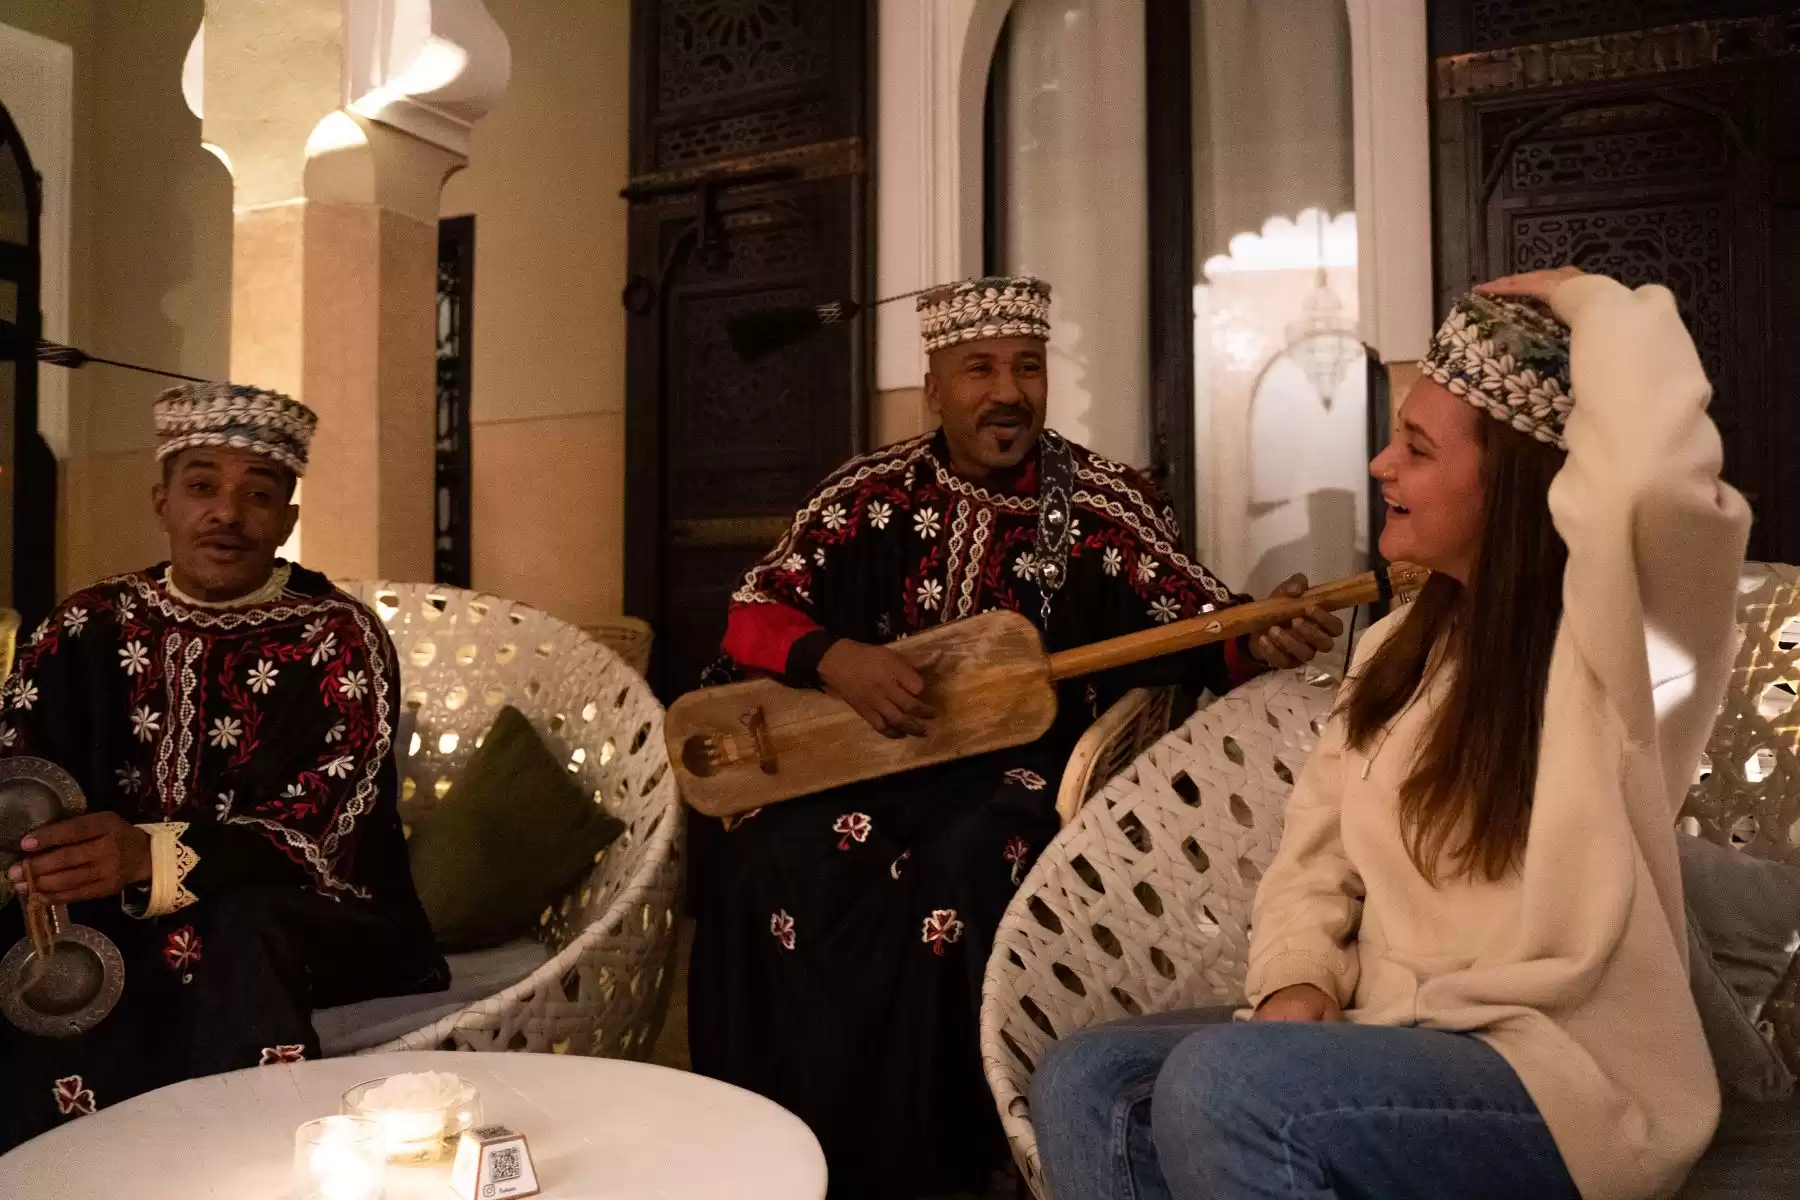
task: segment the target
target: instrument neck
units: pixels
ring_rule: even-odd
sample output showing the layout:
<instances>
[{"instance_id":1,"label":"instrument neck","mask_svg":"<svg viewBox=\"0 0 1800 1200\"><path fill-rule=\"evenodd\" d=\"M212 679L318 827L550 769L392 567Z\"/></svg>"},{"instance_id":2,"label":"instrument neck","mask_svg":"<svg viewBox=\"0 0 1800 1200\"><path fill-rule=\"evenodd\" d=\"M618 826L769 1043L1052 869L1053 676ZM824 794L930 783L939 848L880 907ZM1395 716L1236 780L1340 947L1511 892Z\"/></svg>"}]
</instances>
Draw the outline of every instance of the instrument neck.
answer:
<instances>
[{"instance_id":1,"label":"instrument neck","mask_svg":"<svg viewBox=\"0 0 1800 1200\"><path fill-rule=\"evenodd\" d=\"M1384 596L1416 590L1430 573L1410 564L1394 564L1379 577L1374 571L1314 588L1298 597L1279 598L1215 611L1192 618L1049 655L1050 679L1058 681L1127 666L1253 633L1293 621L1315 608L1334 611L1374 602Z\"/></svg>"}]
</instances>

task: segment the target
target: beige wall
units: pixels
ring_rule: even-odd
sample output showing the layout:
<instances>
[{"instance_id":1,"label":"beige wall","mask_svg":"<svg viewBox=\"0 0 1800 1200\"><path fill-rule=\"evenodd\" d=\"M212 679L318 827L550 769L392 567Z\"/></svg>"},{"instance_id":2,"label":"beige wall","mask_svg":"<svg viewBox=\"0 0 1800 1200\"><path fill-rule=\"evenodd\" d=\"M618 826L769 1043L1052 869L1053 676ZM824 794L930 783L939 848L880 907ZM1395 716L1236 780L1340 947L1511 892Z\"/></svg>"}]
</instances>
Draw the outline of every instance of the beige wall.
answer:
<instances>
[{"instance_id":1,"label":"beige wall","mask_svg":"<svg viewBox=\"0 0 1800 1200\"><path fill-rule=\"evenodd\" d=\"M442 200L443 215L476 214L473 575L476 586L533 603L583 622L620 611L623 591L624 351L625 204L617 196L627 177L629 6L624 0L487 0L512 46L513 80L500 106L476 128L472 165L452 179ZM222 165L200 148L200 128L179 94L180 64L202 14L202 0L0 0L0 21L63 42L74 49L76 74L71 337L92 351L204 376L223 377L228 367L232 184ZM145 498L154 477L149 403L160 385L148 377L91 366L73 378L72 459L62 464L61 583L65 590L155 560L165 551Z\"/></svg>"},{"instance_id":2,"label":"beige wall","mask_svg":"<svg viewBox=\"0 0 1800 1200\"><path fill-rule=\"evenodd\" d=\"M618 298L626 275L626 203L618 197L628 173L629 5L623 0L486 0L512 47L513 78L499 106L476 127L472 163L446 186L441 212L476 217L473 388L473 581L477 587L524 600L581 623L620 612L623 592L625 315Z\"/></svg>"},{"instance_id":3,"label":"beige wall","mask_svg":"<svg viewBox=\"0 0 1800 1200\"><path fill-rule=\"evenodd\" d=\"M198 375L221 377L227 365L232 186L223 165L200 148L199 123L186 108L179 87L182 59L202 17L202 0L119 3L108 0L0 0L0 22L64 43L73 49L75 78L70 281L72 341L94 353ZM115 572L145 565L165 555L163 540L147 505L152 481L150 402L161 386L155 378L102 366L88 366L71 379L71 457L60 464L59 585L66 591Z\"/></svg>"}]
</instances>

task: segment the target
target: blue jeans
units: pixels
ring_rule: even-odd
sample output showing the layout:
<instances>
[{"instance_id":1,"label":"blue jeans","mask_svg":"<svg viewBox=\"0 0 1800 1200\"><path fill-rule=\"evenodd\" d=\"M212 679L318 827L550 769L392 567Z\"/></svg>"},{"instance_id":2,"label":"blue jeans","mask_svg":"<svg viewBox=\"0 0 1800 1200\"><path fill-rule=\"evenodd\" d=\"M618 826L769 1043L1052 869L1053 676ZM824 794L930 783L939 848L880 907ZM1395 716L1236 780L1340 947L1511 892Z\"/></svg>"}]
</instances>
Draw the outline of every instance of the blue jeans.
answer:
<instances>
[{"instance_id":1,"label":"blue jeans","mask_svg":"<svg viewBox=\"0 0 1800 1200\"><path fill-rule=\"evenodd\" d=\"M1122 1023L1080 1032L1056 1044L1038 1067L1032 1089L1033 1122L1053 1200L1323 1200L1332 1196L1390 1200L1580 1200L1542 1117L1512 1069L1496 1052L1472 1036L1415 1028L1384 1028L1350 1024L1232 1023L1222 1008Z\"/></svg>"}]
</instances>

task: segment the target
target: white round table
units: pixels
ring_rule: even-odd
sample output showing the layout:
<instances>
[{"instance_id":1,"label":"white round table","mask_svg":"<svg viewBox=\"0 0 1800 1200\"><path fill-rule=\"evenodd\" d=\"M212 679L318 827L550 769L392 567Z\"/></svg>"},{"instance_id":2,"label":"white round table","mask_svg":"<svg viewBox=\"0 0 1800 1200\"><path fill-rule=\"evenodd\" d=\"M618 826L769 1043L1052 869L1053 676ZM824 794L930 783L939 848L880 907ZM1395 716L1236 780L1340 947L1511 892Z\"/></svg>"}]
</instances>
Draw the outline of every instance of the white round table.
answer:
<instances>
[{"instance_id":1,"label":"white round table","mask_svg":"<svg viewBox=\"0 0 1800 1200\"><path fill-rule=\"evenodd\" d=\"M504 1124L526 1135L545 1200L823 1200L827 1169L817 1141L801 1120L766 1099L707 1078L632 1062L551 1055L423 1052L355 1057L260 1068L176 1084L72 1121L0 1157L0 1198L28 1200L282 1200L293 1195L293 1133L304 1121L338 1112L343 1091L365 1080L410 1071L453 1071L480 1087L485 1122ZM388 1169L387 1200L450 1200L449 1165Z\"/></svg>"}]
</instances>

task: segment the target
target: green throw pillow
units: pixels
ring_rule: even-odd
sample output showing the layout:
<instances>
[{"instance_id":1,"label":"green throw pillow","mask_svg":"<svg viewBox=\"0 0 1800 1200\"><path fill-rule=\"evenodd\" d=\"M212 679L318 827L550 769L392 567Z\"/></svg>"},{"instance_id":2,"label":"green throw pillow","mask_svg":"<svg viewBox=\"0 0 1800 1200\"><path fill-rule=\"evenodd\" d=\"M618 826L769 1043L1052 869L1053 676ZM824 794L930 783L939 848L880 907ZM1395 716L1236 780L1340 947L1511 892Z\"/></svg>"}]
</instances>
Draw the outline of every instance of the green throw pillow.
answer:
<instances>
[{"instance_id":1,"label":"green throw pillow","mask_svg":"<svg viewBox=\"0 0 1800 1200\"><path fill-rule=\"evenodd\" d=\"M503 708L448 796L414 829L409 845L413 880L441 949L456 953L492 947L518 937L536 925L540 913L591 869L595 855L624 832L623 823L600 808L551 752L525 716L511 706Z\"/></svg>"}]
</instances>

